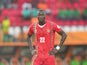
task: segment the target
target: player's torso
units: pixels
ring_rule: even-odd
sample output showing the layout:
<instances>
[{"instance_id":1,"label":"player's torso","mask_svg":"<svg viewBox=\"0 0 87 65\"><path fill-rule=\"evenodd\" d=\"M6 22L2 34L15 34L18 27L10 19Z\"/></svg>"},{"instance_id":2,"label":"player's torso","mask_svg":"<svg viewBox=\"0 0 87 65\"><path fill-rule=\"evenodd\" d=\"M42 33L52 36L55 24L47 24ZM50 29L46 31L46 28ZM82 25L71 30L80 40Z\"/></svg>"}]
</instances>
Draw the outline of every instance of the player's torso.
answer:
<instances>
[{"instance_id":1,"label":"player's torso","mask_svg":"<svg viewBox=\"0 0 87 65\"><path fill-rule=\"evenodd\" d=\"M51 42L50 41L49 37L50 39L50 34L51 28L50 30L50 25L47 21L47 23L42 26L41 27L38 23L36 26L36 32L37 42L40 44L47 44L47 42Z\"/></svg>"},{"instance_id":2,"label":"player's torso","mask_svg":"<svg viewBox=\"0 0 87 65\"><path fill-rule=\"evenodd\" d=\"M47 54L51 47L53 47L53 43L50 43L53 42L54 40L52 39L53 35L51 35L51 31L52 31L50 23L48 22L43 27L40 27L40 25L38 24L36 25L36 37L37 37L37 44L40 52L43 52L44 53L45 52L45 53L47 52ZM54 32L52 34L54 34ZM43 51L45 51L43 52Z\"/></svg>"}]
</instances>

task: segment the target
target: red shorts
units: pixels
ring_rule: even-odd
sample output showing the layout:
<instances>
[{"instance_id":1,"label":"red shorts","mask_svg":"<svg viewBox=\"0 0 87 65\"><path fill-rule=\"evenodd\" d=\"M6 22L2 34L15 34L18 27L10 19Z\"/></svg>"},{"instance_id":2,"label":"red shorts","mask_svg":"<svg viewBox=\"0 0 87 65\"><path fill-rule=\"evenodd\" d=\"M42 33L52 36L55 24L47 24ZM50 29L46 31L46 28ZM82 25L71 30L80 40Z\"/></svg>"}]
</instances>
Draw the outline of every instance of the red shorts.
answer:
<instances>
[{"instance_id":1,"label":"red shorts","mask_svg":"<svg viewBox=\"0 0 87 65\"><path fill-rule=\"evenodd\" d=\"M34 56L32 59L32 61L31 65L55 65L55 59L54 55L48 55L50 56L45 57L47 56L42 57L38 56Z\"/></svg>"}]
</instances>

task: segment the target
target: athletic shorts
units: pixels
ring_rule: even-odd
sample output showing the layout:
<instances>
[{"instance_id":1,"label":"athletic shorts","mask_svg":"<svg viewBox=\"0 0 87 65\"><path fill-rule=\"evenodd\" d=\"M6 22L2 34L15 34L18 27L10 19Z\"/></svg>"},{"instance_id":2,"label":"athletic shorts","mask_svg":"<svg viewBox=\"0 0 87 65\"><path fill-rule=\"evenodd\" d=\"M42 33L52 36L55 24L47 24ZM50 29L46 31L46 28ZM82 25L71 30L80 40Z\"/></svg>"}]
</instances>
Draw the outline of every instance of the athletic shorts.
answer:
<instances>
[{"instance_id":1,"label":"athletic shorts","mask_svg":"<svg viewBox=\"0 0 87 65\"><path fill-rule=\"evenodd\" d=\"M35 55L36 56L33 56L31 65L55 65L55 59L54 55L45 56L43 57Z\"/></svg>"}]
</instances>

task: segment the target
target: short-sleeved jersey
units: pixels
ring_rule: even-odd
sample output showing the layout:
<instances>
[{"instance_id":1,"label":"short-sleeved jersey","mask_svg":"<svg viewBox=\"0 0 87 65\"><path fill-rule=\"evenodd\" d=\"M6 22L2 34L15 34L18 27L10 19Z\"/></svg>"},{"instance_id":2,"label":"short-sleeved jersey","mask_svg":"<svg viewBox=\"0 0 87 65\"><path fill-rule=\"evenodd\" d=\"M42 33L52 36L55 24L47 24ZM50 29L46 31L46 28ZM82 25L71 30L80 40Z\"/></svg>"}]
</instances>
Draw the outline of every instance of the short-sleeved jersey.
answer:
<instances>
[{"instance_id":1,"label":"short-sleeved jersey","mask_svg":"<svg viewBox=\"0 0 87 65\"><path fill-rule=\"evenodd\" d=\"M36 25L32 24L29 29L28 34L31 35L35 32L37 42L36 43L36 44L38 48L38 54L45 55L46 53L46 56L49 52L54 46L54 44L55 32L60 32L61 30L60 26L55 23L48 21L45 22L47 23L42 26L40 26L37 22ZM36 33L35 31L36 29Z\"/></svg>"}]
</instances>

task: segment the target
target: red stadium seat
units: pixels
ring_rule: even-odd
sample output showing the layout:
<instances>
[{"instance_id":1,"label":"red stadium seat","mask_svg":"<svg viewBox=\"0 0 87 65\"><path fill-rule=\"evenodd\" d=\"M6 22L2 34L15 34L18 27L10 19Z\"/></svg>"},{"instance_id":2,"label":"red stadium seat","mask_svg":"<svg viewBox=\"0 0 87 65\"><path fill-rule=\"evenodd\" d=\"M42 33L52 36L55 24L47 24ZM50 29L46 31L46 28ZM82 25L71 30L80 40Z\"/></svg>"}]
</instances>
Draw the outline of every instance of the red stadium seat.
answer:
<instances>
[{"instance_id":1,"label":"red stadium seat","mask_svg":"<svg viewBox=\"0 0 87 65\"><path fill-rule=\"evenodd\" d=\"M77 26L79 21L73 20L72 22L72 26L73 25Z\"/></svg>"},{"instance_id":2,"label":"red stadium seat","mask_svg":"<svg viewBox=\"0 0 87 65\"><path fill-rule=\"evenodd\" d=\"M1 16L0 18L0 22L2 22L4 20L4 16Z\"/></svg>"},{"instance_id":3,"label":"red stadium seat","mask_svg":"<svg viewBox=\"0 0 87 65\"><path fill-rule=\"evenodd\" d=\"M64 25L69 26L71 25L71 21L67 20L67 22L66 20Z\"/></svg>"},{"instance_id":4,"label":"red stadium seat","mask_svg":"<svg viewBox=\"0 0 87 65\"><path fill-rule=\"evenodd\" d=\"M8 16L9 12L8 9L4 8L6 9L3 9L2 14L2 16Z\"/></svg>"},{"instance_id":5,"label":"red stadium seat","mask_svg":"<svg viewBox=\"0 0 87 65\"><path fill-rule=\"evenodd\" d=\"M74 4L74 8L77 8L78 10L79 6L77 2L75 3Z\"/></svg>"},{"instance_id":6,"label":"red stadium seat","mask_svg":"<svg viewBox=\"0 0 87 65\"><path fill-rule=\"evenodd\" d=\"M17 15L17 11L13 8L11 8L9 12L9 16L16 16Z\"/></svg>"},{"instance_id":7,"label":"red stadium seat","mask_svg":"<svg viewBox=\"0 0 87 65\"><path fill-rule=\"evenodd\" d=\"M85 6L84 8L84 3L83 1L80 5L80 10L84 10Z\"/></svg>"},{"instance_id":8,"label":"red stadium seat","mask_svg":"<svg viewBox=\"0 0 87 65\"><path fill-rule=\"evenodd\" d=\"M61 20L57 22L58 25L63 26L64 25L64 21Z\"/></svg>"},{"instance_id":9,"label":"red stadium seat","mask_svg":"<svg viewBox=\"0 0 87 65\"><path fill-rule=\"evenodd\" d=\"M16 18L14 16L10 16L9 18L11 23L15 22L16 20Z\"/></svg>"},{"instance_id":10,"label":"red stadium seat","mask_svg":"<svg viewBox=\"0 0 87 65\"><path fill-rule=\"evenodd\" d=\"M13 26L15 23L16 26L20 26L20 21L21 21L20 17L10 17L11 26Z\"/></svg>"},{"instance_id":11,"label":"red stadium seat","mask_svg":"<svg viewBox=\"0 0 87 65\"><path fill-rule=\"evenodd\" d=\"M79 25L80 25L84 26L85 24L86 23L82 20L80 20L78 24Z\"/></svg>"},{"instance_id":12,"label":"red stadium seat","mask_svg":"<svg viewBox=\"0 0 87 65\"><path fill-rule=\"evenodd\" d=\"M20 16L18 17L22 16L22 11L23 10L19 9L17 11L17 16Z\"/></svg>"},{"instance_id":13,"label":"red stadium seat","mask_svg":"<svg viewBox=\"0 0 87 65\"><path fill-rule=\"evenodd\" d=\"M58 15L58 9L56 8L54 8L51 13L52 13L53 17L55 15Z\"/></svg>"},{"instance_id":14,"label":"red stadium seat","mask_svg":"<svg viewBox=\"0 0 87 65\"><path fill-rule=\"evenodd\" d=\"M67 8L68 6L71 10L72 7L72 4L69 2L68 4L67 2Z\"/></svg>"},{"instance_id":15,"label":"red stadium seat","mask_svg":"<svg viewBox=\"0 0 87 65\"><path fill-rule=\"evenodd\" d=\"M25 26L29 26L31 23L31 21L24 21L22 25Z\"/></svg>"}]
</instances>

